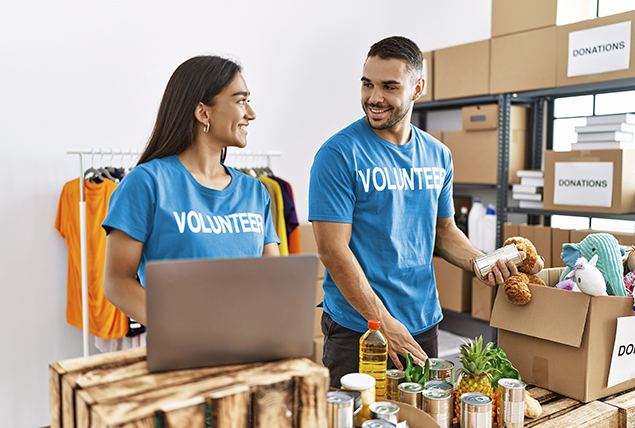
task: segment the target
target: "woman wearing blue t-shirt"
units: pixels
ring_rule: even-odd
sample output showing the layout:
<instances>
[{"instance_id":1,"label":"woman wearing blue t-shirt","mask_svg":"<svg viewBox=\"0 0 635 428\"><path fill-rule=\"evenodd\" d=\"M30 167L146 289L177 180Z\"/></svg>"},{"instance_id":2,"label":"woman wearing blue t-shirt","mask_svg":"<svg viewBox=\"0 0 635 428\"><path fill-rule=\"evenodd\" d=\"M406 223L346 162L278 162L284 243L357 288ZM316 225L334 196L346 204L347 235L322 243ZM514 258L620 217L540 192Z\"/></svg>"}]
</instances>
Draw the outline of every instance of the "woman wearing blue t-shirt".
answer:
<instances>
[{"instance_id":1,"label":"woman wearing blue t-shirt","mask_svg":"<svg viewBox=\"0 0 635 428\"><path fill-rule=\"evenodd\" d=\"M247 126L257 117L249 104L249 92L238 63L216 56L199 56L187 60L177 68L168 83L160 105L152 136L136 167L121 182L111 198L108 213L103 225L107 233L104 291L107 298L125 314L146 325L145 263L151 260L252 257L267 255L279 255L278 247L279 241L272 223L269 194L260 181L223 164L227 146L244 148L247 143Z\"/></svg>"}]
</instances>

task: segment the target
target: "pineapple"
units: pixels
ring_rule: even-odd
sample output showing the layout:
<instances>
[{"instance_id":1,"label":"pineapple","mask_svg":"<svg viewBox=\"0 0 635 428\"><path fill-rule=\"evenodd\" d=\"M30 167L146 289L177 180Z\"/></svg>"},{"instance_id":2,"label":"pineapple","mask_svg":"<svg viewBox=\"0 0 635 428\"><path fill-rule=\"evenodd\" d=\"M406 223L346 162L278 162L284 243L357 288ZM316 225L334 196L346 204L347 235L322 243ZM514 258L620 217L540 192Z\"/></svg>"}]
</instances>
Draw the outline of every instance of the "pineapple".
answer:
<instances>
[{"instance_id":1,"label":"pineapple","mask_svg":"<svg viewBox=\"0 0 635 428\"><path fill-rule=\"evenodd\" d=\"M492 342L487 343L483 348L483 340L481 335L474 343L470 340L461 346L461 355L459 359L463 367L458 371L459 377L455 392L455 401L454 408L455 416L460 424L461 397L464 393L475 392L486 394L494 400L494 392L490 381L491 377L490 371L492 370L491 361L493 357L493 350L494 346ZM493 417L495 414L493 401L492 412Z\"/></svg>"}]
</instances>

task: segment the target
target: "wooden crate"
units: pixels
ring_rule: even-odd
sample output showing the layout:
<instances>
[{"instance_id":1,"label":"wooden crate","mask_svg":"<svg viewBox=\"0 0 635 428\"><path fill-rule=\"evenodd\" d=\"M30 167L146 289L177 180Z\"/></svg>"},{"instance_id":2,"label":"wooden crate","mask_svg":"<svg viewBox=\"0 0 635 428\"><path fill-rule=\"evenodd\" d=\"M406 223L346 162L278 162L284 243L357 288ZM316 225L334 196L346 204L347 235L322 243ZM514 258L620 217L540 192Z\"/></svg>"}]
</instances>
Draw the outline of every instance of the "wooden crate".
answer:
<instances>
[{"instance_id":1,"label":"wooden crate","mask_svg":"<svg viewBox=\"0 0 635 428\"><path fill-rule=\"evenodd\" d=\"M622 428L635 428L635 390L631 390L602 399L601 401L617 408L618 414L618 425L615 427Z\"/></svg>"},{"instance_id":2,"label":"wooden crate","mask_svg":"<svg viewBox=\"0 0 635 428\"><path fill-rule=\"evenodd\" d=\"M52 363L49 368L51 412L51 428L108 428L203 427L254 428L274 427L326 428L326 395L328 388L329 373L327 369L307 359L294 359L263 363L233 365L158 373L148 373L144 347Z\"/></svg>"}]
</instances>

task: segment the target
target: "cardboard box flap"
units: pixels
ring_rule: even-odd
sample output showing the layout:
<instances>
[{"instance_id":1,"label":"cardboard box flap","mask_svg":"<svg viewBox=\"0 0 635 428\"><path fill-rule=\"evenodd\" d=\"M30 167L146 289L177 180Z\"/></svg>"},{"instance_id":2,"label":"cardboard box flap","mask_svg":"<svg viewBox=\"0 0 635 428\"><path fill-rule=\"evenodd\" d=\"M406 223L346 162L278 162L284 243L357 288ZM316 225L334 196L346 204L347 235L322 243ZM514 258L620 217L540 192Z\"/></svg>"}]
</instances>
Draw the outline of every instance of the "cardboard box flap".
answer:
<instances>
[{"instance_id":1,"label":"cardboard box flap","mask_svg":"<svg viewBox=\"0 0 635 428\"><path fill-rule=\"evenodd\" d=\"M505 298L503 287L499 287L492 312L490 326L574 347L580 347L585 327L591 296L580 292L575 292L534 285L529 285L532 296L528 304L521 306L514 305Z\"/></svg>"}]
</instances>

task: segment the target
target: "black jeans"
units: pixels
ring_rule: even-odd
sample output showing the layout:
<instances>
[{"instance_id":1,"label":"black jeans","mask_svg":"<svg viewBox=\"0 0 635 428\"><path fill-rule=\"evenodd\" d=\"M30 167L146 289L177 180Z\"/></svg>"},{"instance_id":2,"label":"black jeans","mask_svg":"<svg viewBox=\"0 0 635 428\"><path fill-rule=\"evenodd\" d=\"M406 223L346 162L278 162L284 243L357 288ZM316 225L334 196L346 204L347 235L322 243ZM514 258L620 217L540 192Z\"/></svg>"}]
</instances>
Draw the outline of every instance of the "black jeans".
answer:
<instances>
[{"instance_id":1,"label":"black jeans","mask_svg":"<svg viewBox=\"0 0 635 428\"><path fill-rule=\"evenodd\" d=\"M328 314L324 312L321 319L321 328L324 335L323 357L322 358L323 363L330 371L330 386L334 388L340 388L340 380L343 375L350 373L356 373L359 369L359 340L363 334L346 328L334 322ZM438 357L438 325L418 335L414 336L415 341L419 344L429 357L434 358ZM396 368L389 356L387 364L388 369ZM399 356L402 365L406 368L406 362L404 356Z\"/></svg>"}]
</instances>

